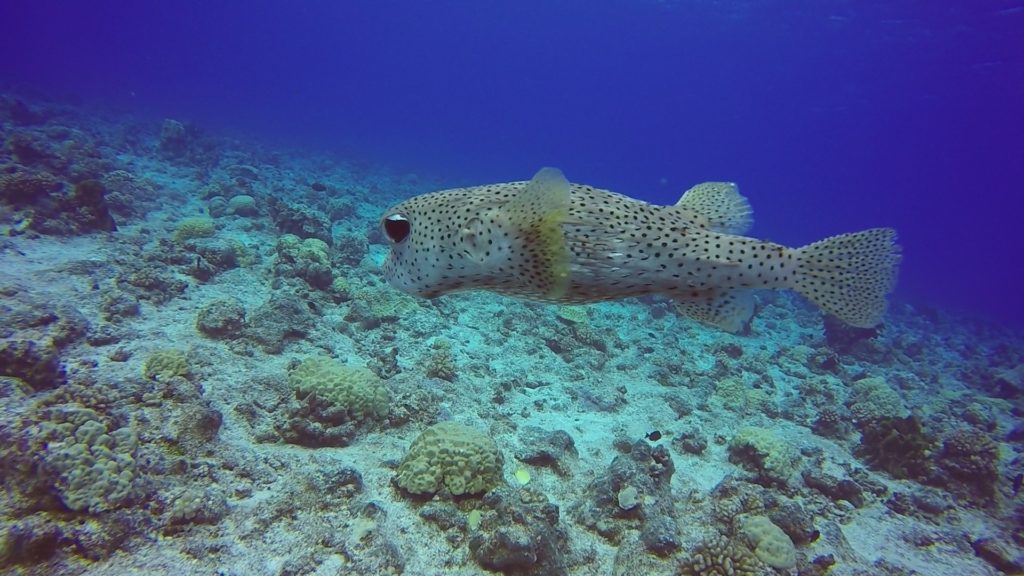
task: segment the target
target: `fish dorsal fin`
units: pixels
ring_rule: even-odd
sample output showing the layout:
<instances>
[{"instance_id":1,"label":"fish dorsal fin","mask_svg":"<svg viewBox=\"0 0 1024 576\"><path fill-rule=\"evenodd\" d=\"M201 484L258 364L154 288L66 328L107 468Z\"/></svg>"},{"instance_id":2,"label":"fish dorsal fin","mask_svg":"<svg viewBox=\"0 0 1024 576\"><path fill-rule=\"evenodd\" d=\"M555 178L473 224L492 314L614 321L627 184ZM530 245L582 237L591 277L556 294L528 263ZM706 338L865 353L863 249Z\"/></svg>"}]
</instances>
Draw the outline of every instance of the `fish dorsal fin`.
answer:
<instances>
[{"instance_id":1,"label":"fish dorsal fin","mask_svg":"<svg viewBox=\"0 0 1024 576\"><path fill-rule=\"evenodd\" d=\"M532 288L541 296L548 299L556 299L564 295L569 285L569 268L570 254L561 225L567 219L570 202L570 184L559 169L551 168L542 168L525 187L508 202L504 209L509 224L522 233L524 245L530 248L521 256L527 260L525 272L527 276L524 280L533 284Z\"/></svg>"},{"instance_id":2,"label":"fish dorsal fin","mask_svg":"<svg viewBox=\"0 0 1024 576\"><path fill-rule=\"evenodd\" d=\"M675 206L688 212L707 219L709 230L722 233L742 235L748 231L753 223L752 209L747 199L740 194L736 185L728 182L705 182L694 186L685 192Z\"/></svg>"}]
</instances>

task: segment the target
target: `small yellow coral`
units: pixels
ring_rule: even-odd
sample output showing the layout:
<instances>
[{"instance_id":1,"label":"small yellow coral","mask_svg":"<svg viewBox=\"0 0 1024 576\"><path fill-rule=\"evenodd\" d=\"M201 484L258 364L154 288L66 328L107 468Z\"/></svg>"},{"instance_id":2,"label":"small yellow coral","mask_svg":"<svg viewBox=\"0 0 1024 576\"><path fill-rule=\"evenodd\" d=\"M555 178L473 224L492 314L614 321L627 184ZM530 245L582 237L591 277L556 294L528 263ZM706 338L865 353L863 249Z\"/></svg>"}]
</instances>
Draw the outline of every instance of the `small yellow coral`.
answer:
<instances>
[{"instance_id":1,"label":"small yellow coral","mask_svg":"<svg viewBox=\"0 0 1024 576\"><path fill-rule=\"evenodd\" d=\"M359 289L354 295L354 299L365 303L374 317L380 319L392 319L401 317L413 312L419 307L419 303L411 297L403 293L393 290L374 289Z\"/></svg>"},{"instance_id":2,"label":"small yellow coral","mask_svg":"<svg viewBox=\"0 0 1024 576\"><path fill-rule=\"evenodd\" d=\"M150 380L154 380L163 381L173 377L178 377L187 378L190 371L186 355L179 350L168 350L153 352L147 359L143 367L143 373L146 378Z\"/></svg>"},{"instance_id":3,"label":"small yellow coral","mask_svg":"<svg viewBox=\"0 0 1024 576\"><path fill-rule=\"evenodd\" d=\"M582 306L564 305L558 307L556 313L559 319L571 324L579 324L586 323L589 319L587 307Z\"/></svg>"},{"instance_id":4,"label":"small yellow coral","mask_svg":"<svg viewBox=\"0 0 1024 576\"><path fill-rule=\"evenodd\" d=\"M482 519L482 512L478 509L474 509L469 513L467 521L468 521L468 526L470 530L474 531L478 529L481 523Z\"/></svg>"},{"instance_id":5,"label":"small yellow coral","mask_svg":"<svg viewBox=\"0 0 1024 576\"><path fill-rule=\"evenodd\" d=\"M199 238L206 238L214 236L216 232L216 226L212 219L206 218L189 218L179 222L176 228L175 235L175 241L182 242Z\"/></svg>"},{"instance_id":6,"label":"small yellow coral","mask_svg":"<svg viewBox=\"0 0 1024 576\"><path fill-rule=\"evenodd\" d=\"M771 398L764 390L757 388L751 388L735 378L728 378L718 383L714 395L721 403L724 408L730 411L746 414L764 412L771 405Z\"/></svg>"}]
</instances>

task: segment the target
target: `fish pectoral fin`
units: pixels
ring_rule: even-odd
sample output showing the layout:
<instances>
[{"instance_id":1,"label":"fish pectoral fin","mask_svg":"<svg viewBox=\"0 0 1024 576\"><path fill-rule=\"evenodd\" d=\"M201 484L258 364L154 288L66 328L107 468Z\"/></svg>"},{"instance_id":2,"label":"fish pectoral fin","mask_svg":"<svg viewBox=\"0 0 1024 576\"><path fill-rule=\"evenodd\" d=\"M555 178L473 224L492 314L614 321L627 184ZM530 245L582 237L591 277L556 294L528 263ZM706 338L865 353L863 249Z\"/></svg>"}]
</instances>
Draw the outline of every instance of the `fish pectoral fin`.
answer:
<instances>
[{"instance_id":1,"label":"fish pectoral fin","mask_svg":"<svg viewBox=\"0 0 1024 576\"><path fill-rule=\"evenodd\" d=\"M708 290L698 293L688 293L684 295L674 295L677 311L681 314L698 321L737 334L749 332L750 322L754 312L755 301L752 290L744 289L733 289L729 290Z\"/></svg>"},{"instance_id":2,"label":"fish pectoral fin","mask_svg":"<svg viewBox=\"0 0 1024 576\"><path fill-rule=\"evenodd\" d=\"M741 235L749 231L753 223L752 209L747 199L740 194L736 185L729 182L705 182L694 186L685 192L675 206L677 209L684 210L689 214L706 221L709 230L722 233Z\"/></svg>"},{"instance_id":3,"label":"fish pectoral fin","mask_svg":"<svg viewBox=\"0 0 1024 576\"><path fill-rule=\"evenodd\" d=\"M570 284L569 273L570 254L562 226L568 217L571 191L571 186L560 170L553 168L542 168L533 178L504 208L504 215L520 237L526 241L530 251L518 255L526 261L526 268L535 272L533 289L547 298L556 300L565 294Z\"/></svg>"}]
</instances>

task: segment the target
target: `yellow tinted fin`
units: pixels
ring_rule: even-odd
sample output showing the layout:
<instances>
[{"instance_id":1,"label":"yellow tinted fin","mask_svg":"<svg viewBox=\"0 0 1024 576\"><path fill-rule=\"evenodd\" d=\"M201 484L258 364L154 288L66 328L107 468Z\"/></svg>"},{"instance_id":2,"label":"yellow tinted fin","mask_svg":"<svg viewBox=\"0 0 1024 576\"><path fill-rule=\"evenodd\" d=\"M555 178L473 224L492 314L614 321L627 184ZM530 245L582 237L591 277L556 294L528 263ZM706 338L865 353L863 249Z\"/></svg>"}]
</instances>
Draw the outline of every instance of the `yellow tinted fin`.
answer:
<instances>
[{"instance_id":1,"label":"yellow tinted fin","mask_svg":"<svg viewBox=\"0 0 1024 576\"><path fill-rule=\"evenodd\" d=\"M722 233L741 235L749 231L753 223L752 209L747 199L740 194L736 185L728 182L705 182L694 186L685 193L675 206L688 212L707 219L710 230Z\"/></svg>"},{"instance_id":2,"label":"yellow tinted fin","mask_svg":"<svg viewBox=\"0 0 1024 576\"><path fill-rule=\"evenodd\" d=\"M734 289L732 290L721 290L707 291L696 297L687 297L676 301L677 310L682 314L693 319L732 333L744 333L748 331L750 322L754 312L754 300L752 291L744 289Z\"/></svg>"},{"instance_id":3,"label":"yellow tinted fin","mask_svg":"<svg viewBox=\"0 0 1024 576\"><path fill-rule=\"evenodd\" d=\"M529 261L526 281L532 284L537 294L548 299L557 299L565 295L569 285L569 270L570 254L561 225L567 218L570 200L570 185L560 170L553 168L542 168L524 188L505 207L506 216L509 223L521 232L524 245L531 249L524 255Z\"/></svg>"}]
</instances>

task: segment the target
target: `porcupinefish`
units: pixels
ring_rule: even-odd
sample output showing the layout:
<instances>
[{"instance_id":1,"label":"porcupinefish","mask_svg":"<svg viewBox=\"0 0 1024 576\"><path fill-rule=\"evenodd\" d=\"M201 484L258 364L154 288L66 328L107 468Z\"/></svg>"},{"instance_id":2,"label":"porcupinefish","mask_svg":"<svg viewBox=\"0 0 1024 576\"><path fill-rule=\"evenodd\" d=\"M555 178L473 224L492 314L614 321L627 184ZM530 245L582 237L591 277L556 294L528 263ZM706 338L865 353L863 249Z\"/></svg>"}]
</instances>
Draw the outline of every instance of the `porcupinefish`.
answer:
<instances>
[{"instance_id":1,"label":"porcupinefish","mask_svg":"<svg viewBox=\"0 0 1024 576\"><path fill-rule=\"evenodd\" d=\"M544 167L532 180L447 190L412 197L385 212L380 225L391 246L383 267L383 274L393 286L409 294L429 298L461 290L481 289L533 300L569 304L582 304L658 293L673 298L682 314L731 332L744 331L754 312L753 292L758 289L792 289L853 327L871 327L880 323L886 307L886 296L894 287L900 255L894 229L877 228L835 236L796 249L743 235L753 224L751 207L733 183L707 182L688 189L674 206L654 205L613 192L568 182L558 169Z\"/></svg>"}]
</instances>

